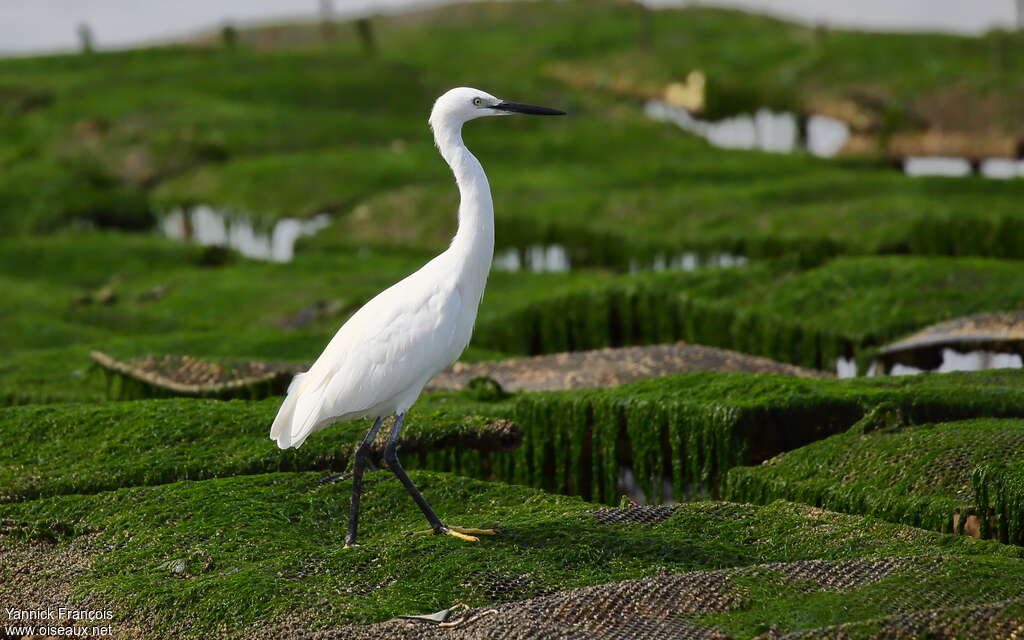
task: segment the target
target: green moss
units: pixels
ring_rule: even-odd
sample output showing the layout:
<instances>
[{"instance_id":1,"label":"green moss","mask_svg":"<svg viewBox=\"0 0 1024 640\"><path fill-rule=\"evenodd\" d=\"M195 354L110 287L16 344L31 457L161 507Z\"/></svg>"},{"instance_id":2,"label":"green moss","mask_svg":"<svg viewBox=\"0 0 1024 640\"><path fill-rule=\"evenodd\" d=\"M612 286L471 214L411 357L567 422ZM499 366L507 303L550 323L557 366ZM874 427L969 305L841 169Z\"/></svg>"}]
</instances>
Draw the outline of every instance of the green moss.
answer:
<instances>
[{"instance_id":1,"label":"green moss","mask_svg":"<svg viewBox=\"0 0 1024 640\"><path fill-rule=\"evenodd\" d=\"M731 499L763 503L782 498L851 513L868 514L896 522L948 532L963 530L967 517L977 514L982 535L1020 544L1024 541L1024 530L1021 525L1024 514L1018 467L1024 467L1024 420L981 419L912 426L887 426L867 430L870 421L862 421L847 431L771 459L757 467L741 467L728 471L724 494ZM1006 464L1016 471L995 467ZM890 405L895 414L901 409Z\"/></svg>"},{"instance_id":2,"label":"green moss","mask_svg":"<svg viewBox=\"0 0 1024 640\"><path fill-rule=\"evenodd\" d=\"M90 404L37 405L0 409L0 432L9 444L0 455L0 501L21 500L60 494L88 493L127 486L162 484L175 481L281 471L320 469L345 470L352 450L369 428L368 420L339 424L311 438L300 448L281 451L267 436L281 399L271 398L259 402L182 399ZM506 443L487 429L488 422L509 412L505 405L474 402L456 394L434 394L419 402L408 418L402 441L414 467L418 457L436 456L438 467L452 466L481 475L492 453L515 444L515 438ZM457 447L458 451L446 457L431 450Z\"/></svg>"},{"instance_id":3,"label":"green moss","mask_svg":"<svg viewBox=\"0 0 1024 640\"><path fill-rule=\"evenodd\" d=\"M903 257L899 258L841 258L805 272L787 267L784 263L758 264L740 268L712 269L689 273L644 274L590 283L578 283L519 304L518 308L492 309L487 304L496 294L487 297L475 335L475 343L511 353L541 353L683 340L724 347L815 368L832 369L838 357L864 359L877 346L935 322L980 311L1013 309L1024 305L1024 294L1016 284L1024 275L1019 263L999 260Z\"/></svg>"},{"instance_id":4,"label":"green moss","mask_svg":"<svg viewBox=\"0 0 1024 640\"><path fill-rule=\"evenodd\" d=\"M573 498L555 496L528 489L430 473L413 473L413 478L447 522L464 526L501 526L500 534L470 545L452 538L406 537L408 531L424 527L421 514L394 478L382 472L368 474L362 524L362 548L342 550L349 483L321 484L321 473L280 473L199 481L0 505L6 533L0 536L0 545L9 550L28 538L50 538L61 548L88 555L89 563L75 578L73 595L114 610L118 624L142 626L153 637L199 636L216 627L231 632L284 619L302 619L317 626L385 620L399 614L433 612L459 601L477 605L553 590L697 569L713 569L818 558L831 560L928 554L942 558L941 565L973 573L975 566L1000 571L1002 581L1022 579L1021 550L779 503L765 508L708 502L683 506L669 519L653 526L603 525L584 512L595 507ZM527 592L503 595L487 585L526 576ZM997 588L976 583L975 601L993 594ZM43 575L46 566L29 567ZM177 575L169 567L182 566Z\"/></svg>"},{"instance_id":5,"label":"green moss","mask_svg":"<svg viewBox=\"0 0 1024 640\"><path fill-rule=\"evenodd\" d=\"M887 614L909 592L908 609L923 602L968 603L998 598L1022 579L1017 549L779 503L764 508L698 502L651 528L598 525L577 499L427 473L414 474L443 515L456 524L506 526L501 536L470 547L448 539L408 539L400 534L424 524L390 475L370 474L363 550L339 550L349 487L299 470L341 470L366 423L334 426L295 451L279 452L265 436L278 402L156 401L101 403L109 391L86 357L94 347L123 358L164 353L309 362L353 309L427 260L453 231L455 190L422 121L435 95L453 84L481 85L507 97L566 107L573 116L557 122L525 118L468 126L466 139L491 173L500 250L561 243L576 269L572 274L493 273L469 359L687 339L828 369L840 355L864 363L875 346L931 323L968 313L1022 307L1020 266L1012 261L920 258L905 255L1024 257L1019 181L911 179L874 163L719 150L644 116L637 101L564 85L552 62L613 78L642 77L656 88L699 67L709 74L709 118L765 106L799 110L813 98L876 95L886 133L914 128L918 104L972 105L983 95L1000 131L1020 131L1021 50L1010 33L977 38L819 31L760 17L703 8L651 12L648 49L635 46L646 31L638 8L620 3L542 2L472 5L374 21L382 55L366 60L349 41L299 48L175 48L0 61L0 283L7 313L0 313L0 404L70 403L0 410L0 495L0 550L48 541L90 557L73 593L117 606L119 619L166 638L236 632L299 615L317 627L496 601L487 580L522 578L519 599L551 590L671 572L819 558L941 556L932 568L837 593L782 582L768 569L730 577L750 596L736 612L701 620L742 637L765 632L764 619L793 631ZM495 390L425 396L409 419L406 463L615 501L619 464L630 464L652 500L669 474L679 491L716 491L728 470L839 432L884 405L859 427L862 439L875 441L918 430L927 436L875 478L879 492L853 482L842 499L849 509L948 530L950 513L968 506L952 485L914 486L905 474L956 449L941 426L901 426L966 418L1022 415L1019 371L847 382L718 375L681 376L611 390L504 397ZM202 251L158 238L88 231L92 228L151 229L158 212L198 203L252 218L261 229L282 217L332 211L334 223L287 265L253 263L232 254L212 265ZM1022 470L966 439L976 513L986 534L1019 541L1024 530ZM683 252L784 259L731 269L618 277L611 272L671 261ZM510 453L466 444L489 420L511 416L527 432L523 445ZM324 299L340 311L293 330L282 321ZM8 564L0 562L0 600L21 598ZM789 497L816 504L828 491L810 480ZM39 560L33 578L71 579ZM965 422L964 437L1010 422ZM118 300L98 305L95 293L110 285ZM843 254L902 254L891 258L831 258ZM937 116L967 122L964 112Z\"/></svg>"},{"instance_id":6,"label":"green moss","mask_svg":"<svg viewBox=\"0 0 1024 640\"><path fill-rule=\"evenodd\" d=\"M11 238L0 241L0 283L12 313L0 314L0 345L8 356L0 364L0 402L16 402L98 398L97 385L78 374L89 365L88 351L95 348L128 360L146 355L185 354L198 357L270 359L310 363L350 314L377 293L412 272L432 257L431 252L390 247L345 245L329 255L307 255L290 264L268 264L238 258L220 267L203 266L200 249L164 239L106 232L87 232L28 238ZM603 279L599 274L503 274L492 277L493 302L498 309L508 298L537 297L556 284ZM289 319L324 301L332 312L312 317L302 326L289 328ZM476 346L463 357L468 360L501 357L501 352ZM109 299L98 300L100 292L112 294Z\"/></svg>"},{"instance_id":7,"label":"green moss","mask_svg":"<svg viewBox=\"0 0 1024 640\"><path fill-rule=\"evenodd\" d=\"M92 232L0 240L0 283L12 312L0 315L0 345L7 355L0 363L0 404L104 399L103 378L90 374L89 350L97 349L125 359L167 354L215 358L251 358L310 363L346 318L367 299L428 261L428 252L379 247L358 249L350 246L328 257L316 255L289 265L259 263L240 259L220 267L202 266L200 249L162 239L128 234ZM286 321L303 310L326 301L334 311L296 328L287 328ZM475 347L463 355L466 360L493 359L503 354ZM527 277L517 287L537 287L550 279ZM101 290L114 294L106 303L96 299ZM496 278L499 285L512 279Z\"/></svg>"},{"instance_id":8,"label":"green moss","mask_svg":"<svg viewBox=\"0 0 1024 640\"><path fill-rule=\"evenodd\" d=\"M881 633L898 638L916 638L932 636L960 638L976 638L991 634L993 628L1013 628L1024 616L1024 602L1019 597L995 603L947 608L941 610L905 612L864 621L852 622L790 636L794 640L817 640L830 634L842 634L851 638L877 638Z\"/></svg>"},{"instance_id":9,"label":"green moss","mask_svg":"<svg viewBox=\"0 0 1024 640\"><path fill-rule=\"evenodd\" d=\"M419 439L424 445L406 461L410 466L503 480L612 503L618 500L617 481L619 466L629 463L649 499L662 500L660 477L672 477L677 492L718 491L725 473L734 466L756 462L845 430L878 404L890 403L915 424L990 415L1024 417L1024 396L1017 389L1024 374L1015 370L878 379L833 380L738 374L685 374L598 390L515 394L506 399L479 398L475 392L426 394L409 414L408 444ZM349 449L368 429L367 421L348 423L322 431L297 450L278 451L266 435L281 398L253 402L190 399L16 407L0 410L0 431L9 443L0 476L5 478L8 499L115 488L121 486L279 470L344 469ZM494 418L511 418L523 432L523 444L511 451L493 452L465 433Z\"/></svg>"},{"instance_id":10,"label":"green moss","mask_svg":"<svg viewBox=\"0 0 1024 640\"><path fill-rule=\"evenodd\" d=\"M973 469L971 480L975 495L975 503L981 527L981 535L1024 545L1024 461L1017 457L1003 456L988 464L981 464Z\"/></svg>"},{"instance_id":11,"label":"green moss","mask_svg":"<svg viewBox=\"0 0 1024 640\"><path fill-rule=\"evenodd\" d=\"M735 578L733 582L743 590L748 605L737 611L695 617L698 623L720 629L736 638L748 638L768 633L773 629L796 631L844 625L843 638L860 638L877 637L864 628L877 619L922 609L922 602L929 602L935 624L945 617L954 615L957 608L966 605L1005 601L1020 594L1012 578L1005 579L1003 562L998 560L980 559L968 561L938 561L933 558L918 558L902 567L892 575L866 580L867 584L845 585L833 583L824 571L815 581L813 572L801 580L785 575L783 567L766 567L758 574ZM844 623L859 622L860 629L847 630ZM969 634L955 637L973 637Z\"/></svg>"},{"instance_id":12,"label":"green moss","mask_svg":"<svg viewBox=\"0 0 1024 640\"><path fill-rule=\"evenodd\" d=\"M631 464L642 489L651 500L663 499L661 477L671 477L679 497L697 489L716 492L727 471L736 465L750 464L846 430L880 403L896 407L912 424L981 416L1024 416L1024 397L1013 389L1022 374L1016 371L996 371L973 374L943 374L871 379L820 380L775 376L709 373L678 375L601 390L521 394L516 397L515 418L524 430L524 445L515 451L504 479L611 503L617 500L617 476L620 464ZM900 511L908 500L894 492L878 499L877 516ZM946 504L933 513L949 519L952 512ZM803 500L802 494L784 494L788 499ZM924 514L913 524L928 520Z\"/></svg>"}]
</instances>

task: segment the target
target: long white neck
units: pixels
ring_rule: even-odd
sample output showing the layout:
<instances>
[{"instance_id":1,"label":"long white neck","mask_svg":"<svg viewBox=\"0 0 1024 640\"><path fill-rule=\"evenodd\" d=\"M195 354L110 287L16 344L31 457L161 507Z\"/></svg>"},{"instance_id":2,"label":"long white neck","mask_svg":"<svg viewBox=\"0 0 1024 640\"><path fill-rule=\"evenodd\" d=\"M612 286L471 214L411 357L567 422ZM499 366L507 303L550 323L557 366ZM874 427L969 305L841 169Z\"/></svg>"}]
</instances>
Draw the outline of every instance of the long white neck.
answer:
<instances>
[{"instance_id":1,"label":"long white neck","mask_svg":"<svg viewBox=\"0 0 1024 640\"><path fill-rule=\"evenodd\" d=\"M461 135L461 124L439 123L434 126L435 141L442 156L452 169L461 197L458 216L458 229L447 252L454 260L463 284L478 288L481 295L492 263L494 244L494 227L493 204L488 180L481 164L465 145Z\"/></svg>"}]
</instances>

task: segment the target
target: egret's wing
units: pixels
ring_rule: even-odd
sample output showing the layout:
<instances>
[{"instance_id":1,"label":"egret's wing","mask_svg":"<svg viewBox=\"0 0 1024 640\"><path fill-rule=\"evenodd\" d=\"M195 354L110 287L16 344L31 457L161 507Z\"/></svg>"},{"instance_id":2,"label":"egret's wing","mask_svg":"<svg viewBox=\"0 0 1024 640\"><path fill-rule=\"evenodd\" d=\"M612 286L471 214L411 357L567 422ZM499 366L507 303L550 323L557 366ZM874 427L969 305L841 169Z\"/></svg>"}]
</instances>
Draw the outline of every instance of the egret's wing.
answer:
<instances>
[{"instance_id":1,"label":"egret's wing","mask_svg":"<svg viewBox=\"0 0 1024 640\"><path fill-rule=\"evenodd\" d=\"M462 301L458 289L450 285L432 283L423 287L424 278L410 278L385 291L357 312L338 332L313 366L289 393L281 412L295 396L287 439L281 437L285 428L272 435L281 447L298 446L318 425L336 418L359 414L408 392L413 393L434 374L449 364Z\"/></svg>"}]
</instances>

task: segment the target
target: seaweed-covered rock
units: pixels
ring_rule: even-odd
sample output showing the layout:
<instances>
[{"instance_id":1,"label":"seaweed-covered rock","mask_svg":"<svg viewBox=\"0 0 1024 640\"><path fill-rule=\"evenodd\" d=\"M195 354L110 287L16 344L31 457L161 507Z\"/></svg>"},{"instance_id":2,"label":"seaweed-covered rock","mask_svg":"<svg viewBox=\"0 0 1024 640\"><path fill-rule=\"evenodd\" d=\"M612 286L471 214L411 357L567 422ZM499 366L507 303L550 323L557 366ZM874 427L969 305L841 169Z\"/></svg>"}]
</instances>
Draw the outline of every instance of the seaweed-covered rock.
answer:
<instances>
[{"instance_id":1,"label":"seaweed-covered rock","mask_svg":"<svg viewBox=\"0 0 1024 640\"><path fill-rule=\"evenodd\" d=\"M933 424L899 426L876 430L865 430L860 422L848 431L777 456L756 467L739 467L728 471L724 494L731 499L765 503L777 499L792 500L850 513L868 514L894 521L944 531L994 537L1019 544L1024 543L1024 493L1020 488L1024 472L1024 419L979 419Z\"/></svg>"},{"instance_id":2,"label":"seaweed-covered rock","mask_svg":"<svg viewBox=\"0 0 1024 640\"><path fill-rule=\"evenodd\" d=\"M611 504L617 502L620 466L629 465L650 502L665 499L661 478L671 478L678 495L693 491L717 492L724 474L734 466L754 463L844 430L868 415L866 423L888 425L886 416L894 412L900 423L917 424L985 416L1024 417L1023 371L1003 371L845 380L745 374L705 373L682 374L605 389L499 395L471 391L426 394L411 410L404 435L406 465L529 485ZM0 434L9 446L0 449L0 495L9 500L142 484L279 470L346 469L350 452L370 427L366 420L336 425L317 434L299 449L278 450L266 435L281 400L275 397L256 402L177 399L0 408Z\"/></svg>"},{"instance_id":3,"label":"seaweed-covered rock","mask_svg":"<svg viewBox=\"0 0 1024 640\"><path fill-rule=\"evenodd\" d=\"M123 487L244 474L313 469L344 471L350 463L352 452L369 427L367 420L336 425L317 434L298 449L281 450L266 436L281 401L278 397L256 402L185 399L149 400L96 404L29 405L0 409L0 436L7 445L0 450L0 502L71 493L86 493ZM487 476L490 457L518 446L523 434L502 404L475 403L451 394L428 396L410 412L400 444L411 466L424 465L428 459L438 467L451 467L451 450L458 450L467 461L471 459L476 463L453 467ZM380 451L388 430L382 429Z\"/></svg>"},{"instance_id":4,"label":"seaweed-covered rock","mask_svg":"<svg viewBox=\"0 0 1024 640\"><path fill-rule=\"evenodd\" d=\"M657 501L665 497L663 479L671 479L678 497L698 488L715 493L729 468L761 461L843 431L868 416L860 428L907 423L914 424L988 416L1024 417L1024 393L1018 390L1024 371L1001 370L986 372L836 380L764 375L705 373L683 374L606 389L523 394L516 397L515 417L524 430L523 446L510 454L511 461L498 466L500 478L612 503L618 499L617 479L621 465L630 465L648 501Z\"/></svg>"},{"instance_id":5,"label":"seaweed-covered rock","mask_svg":"<svg viewBox=\"0 0 1024 640\"><path fill-rule=\"evenodd\" d=\"M897 257L843 257L809 270L796 270L783 263L758 263L736 268L634 275L590 283L584 282L535 295L514 307L492 308L484 305L474 338L476 344L508 353L538 354L629 345L664 343L679 340L729 349L820 370L833 369L838 358L856 358L864 368L874 348L933 323L966 314L1024 307L1024 266L1008 260L901 256Z\"/></svg>"},{"instance_id":6,"label":"seaweed-covered rock","mask_svg":"<svg viewBox=\"0 0 1024 640\"><path fill-rule=\"evenodd\" d=\"M240 476L65 496L0 505L0 598L25 608L65 606L113 611L113 627L126 638L229 637L383 637L485 637L498 628L525 638L586 632L589 638L615 633L640 638L680 638L684 629L707 629L749 639L768 621L788 632L918 610L982 604L1009 598L1024 579L1024 561L1018 548L784 503L764 507L713 502L680 505L660 521L644 524L594 515L595 505L523 487L486 483L444 474L413 472L412 477L446 522L466 526L499 526L501 532L472 545L449 537L409 537L407 532L424 527L421 513L392 474L372 471L365 479L362 547L342 549L350 482L322 483L323 472ZM431 614L461 603L476 609L451 616L457 626L439 628L425 621L384 622L399 615Z\"/></svg>"}]
</instances>

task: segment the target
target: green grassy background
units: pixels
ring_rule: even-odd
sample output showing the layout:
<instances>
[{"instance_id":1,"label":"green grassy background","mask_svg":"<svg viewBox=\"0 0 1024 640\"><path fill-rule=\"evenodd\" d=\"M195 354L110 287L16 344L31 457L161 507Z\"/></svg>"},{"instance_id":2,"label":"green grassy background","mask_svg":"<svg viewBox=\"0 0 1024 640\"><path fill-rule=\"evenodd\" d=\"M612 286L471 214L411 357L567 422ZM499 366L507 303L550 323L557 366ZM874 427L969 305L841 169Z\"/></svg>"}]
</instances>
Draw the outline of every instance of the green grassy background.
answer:
<instances>
[{"instance_id":1,"label":"green grassy background","mask_svg":"<svg viewBox=\"0 0 1024 640\"><path fill-rule=\"evenodd\" d=\"M812 259L842 251L1020 255L1019 182L905 178L885 167L791 156L718 150L642 116L639 99L572 88L551 72L556 63L658 85L700 67L709 74L712 117L767 106L801 108L812 96L874 95L888 127L910 131L923 116L965 129L997 127L1013 135L1020 123L1021 57L1015 34L993 34L985 38L819 31L741 13L701 8L650 12L612 2L541 2L522 7L491 3L374 20L380 55L367 59L349 36L329 46L313 41L303 48L167 48L66 57L0 60L0 84L8 106L0 111L0 219L6 232L47 231L85 220L102 226L145 227L161 211L199 201L264 219L337 211L337 234L439 247L453 225L448 172L435 154L424 122L433 97L454 84L479 85L499 95L566 107L573 115L558 122L523 119L473 123L466 138L490 170L498 207L499 243L510 246L552 237L568 245L581 262L626 264L623 254L692 249L732 250L758 256L800 251ZM647 18L654 36L648 46L640 38ZM930 114L937 103L956 113Z\"/></svg>"},{"instance_id":2,"label":"green grassy background","mask_svg":"<svg viewBox=\"0 0 1024 640\"><path fill-rule=\"evenodd\" d=\"M403 536L422 520L390 475L370 474L361 550L341 551L349 449L366 425L354 422L319 433L298 451L279 452L265 434L280 398L251 401L176 399L118 401L87 356L95 348L125 360L155 353L309 363L354 309L443 249L454 229L457 194L424 122L434 97L452 85L475 85L505 98L566 108L570 117L474 122L465 139L487 168L494 193L499 250L559 243L572 259L570 274L492 272L467 361L684 339L829 370L841 356L866 366L874 348L937 321L1024 305L1024 181L905 177L878 155L836 159L721 150L643 115L643 97L698 67L708 73L708 118L720 118L765 107L807 114L816 101L854 99L872 104L880 138L939 126L972 135L1017 135L1024 125L1021 34L994 32L978 37L870 33L803 27L768 18L700 7L651 11L620 2L543 2L455 6L373 19L379 55L364 55L346 23L328 44L308 25L285 26L299 44L272 46L267 29L244 30L235 48L215 43L0 61L0 439L0 552L29 553L28 572L56 593L117 608L120 621L161 637L242 636L249 627L298 620L306 628L368 623L464 603L482 605L615 580L779 562L918 556L934 559L863 588L834 591L798 589L768 569L729 575L746 597L735 611L690 619L741 636L812 629L851 621L854 637L869 637L881 618L931 602L955 608L1011 598L1021 579L1020 548L911 528L908 524L949 531L951 509L976 509L986 537L1021 542L1023 490L1014 447L985 449L986 435L1017 431L1023 406L1018 371L845 381L720 374L676 376L608 390L516 395L489 402L470 393L425 395L409 417L407 462L429 498L453 524L502 527L501 535L476 545ZM161 238L153 229L162 215L204 204L267 230L279 218L331 213L330 227L301 241L295 261L278 265ZM602 525L585 512L598 507L562 493L615 503L619 463L629 463L648 497L664 475L690 496L720 492L767 507L697 500L651 528ZM969 474L973 503L947 485L924 493L911 480L946 453L957 458L957 488ZM498 417L516 420L524 441L511 452L480 451L474 434ZM742 267L634 273L685 254L745 256ZM322 300L336 311L299 328L285 328L284 320ZM21 598L15 565L0 564L0 599ZM46 562L74 553L85 562L70 578ZM773 501L779 498L846 511L850 516ZM513 578L516 590L497 595L488 585Z\"/></svg>"},{"instance_id":3,"label":"green grassy background","mask_svg":"<svg viewBox=\"0 0 1024 640\"><path fill-rule=\"evenodd\" d=\"M160 637L199 636L211 629L233 634L249 625L310 616L320 625L382 621L399 614L437 611L459 600L475 606L528 597L556 589L682 572L811 559L834 561L858 558L930 556L931 571L904 571L850 596L845 620L870 618L895 609L890 594L913 586L915 593L949 603L968 604L1006 597L1024 573L1018 548L777 503L765 508L707 501L683 506L664 522L652 526L597 524L587 502L520 487L485 483L449 475L418 472L412 476L453 525L501 527L500 534L470 545L453 538L409 537L405 533L422 528L422 517L391 474L369 473L361 548L342 550L343 514L348 502L349 482L323 484L319 473L278 473L123 489L92 495L73 495L0 506L9 531L0 544L9 545L20 539L49 539L88 555L90 562L75 581L76 594L103 593L99 602ZM725 627L750 631L768 615L788 629L807 629L837 621L837 612L810 596L755 572L746 577L762 588L750 598L772 613L746 607L730 616ZM487 587L518 578L518 592L489 592ZM946 578L952 572L964 577L951 589Z\"/></svg>"}]
</instances>

